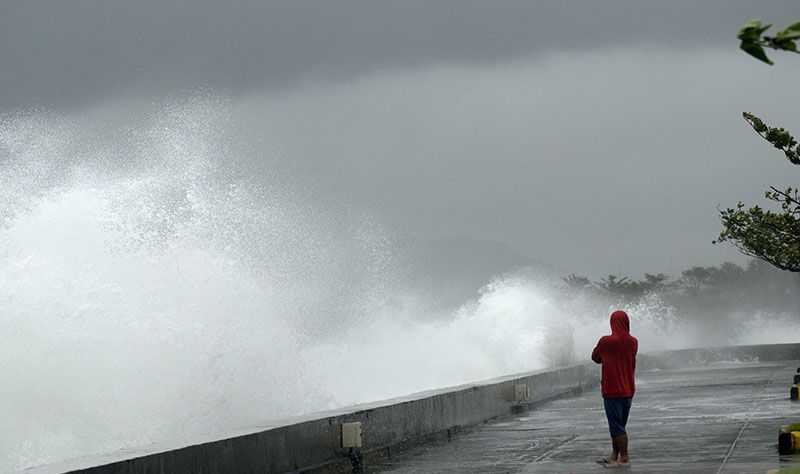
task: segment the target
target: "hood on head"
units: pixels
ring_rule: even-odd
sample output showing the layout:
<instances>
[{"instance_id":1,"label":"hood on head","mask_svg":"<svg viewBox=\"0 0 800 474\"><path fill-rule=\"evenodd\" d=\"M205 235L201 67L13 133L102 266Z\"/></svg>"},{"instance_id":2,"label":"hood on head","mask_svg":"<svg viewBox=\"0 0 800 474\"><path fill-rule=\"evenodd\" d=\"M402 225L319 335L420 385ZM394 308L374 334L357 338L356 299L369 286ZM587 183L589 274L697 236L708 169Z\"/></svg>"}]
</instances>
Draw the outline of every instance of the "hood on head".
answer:
<instances>
[{"instance_id":1,"label":"hood on head","mask_svg":"<svg viewBox=\"0 0 800 474\"><path fill-rule=\"evenodd\" d=\"M625 312L621 310L617 310L612 313L610 317L610 323L612 334L629 334L630 330L630 325L628 316Z\"/></svg>"}]
</instances>

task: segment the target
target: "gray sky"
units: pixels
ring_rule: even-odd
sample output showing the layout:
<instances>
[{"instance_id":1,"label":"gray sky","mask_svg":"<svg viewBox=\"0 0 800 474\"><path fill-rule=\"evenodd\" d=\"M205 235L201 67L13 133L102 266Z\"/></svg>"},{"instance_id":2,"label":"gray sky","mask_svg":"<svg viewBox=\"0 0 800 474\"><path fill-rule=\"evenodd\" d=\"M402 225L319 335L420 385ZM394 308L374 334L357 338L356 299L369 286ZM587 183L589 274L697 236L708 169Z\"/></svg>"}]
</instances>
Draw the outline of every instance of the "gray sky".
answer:
<instances>
[{"instance_id":1,"label":"gray sky","mask_svg":"<svg viewBox=\"0 0 800 474\"><path fill-rule=\"evenodd\" d=\"M111 96L120 89L134 87L181 90L199 84L234 92L265 87L293 87L307 82L322 83L356 78L364 74L394 68L424 68L443 63L490 65L513 59L576 50L605 50L612 47L636 45L682 49L704 46L729 47L737 26L750 17L785 19L800 11L796 1L691 0L655 1L611 0L601 3L586 1L551 2L522 0L481 0L327 1L291 0L284 1L242 0L230 3L207 0L142 0L134 2L95 0L56 1L27 0L0 5L0 55L3 67L0 85L0 104L6 107L27 107L33 103L49 105L76 105Z\"/></svg>"},{"instance_id":2,"label":"gray sky","mask_svg":"<svg viewBox=\"0 0 800 474\"><path fill-rule=\"evenodd\" d=\"M710 264L737 257L734 251L709 244L719 230L715 206L760 199L768 184L793 184L793 168L751 134L740 117L742 109L756 112L797 131L799 61L794 56L775 54L776 67L765 67L736 50L735 29L751 16L782 24L800 19L800 5L795 1L651 1L631 0L544 2L500 0L306 1L48 1L27 0L0 4L0 111L40 108L76 113L127 97L157 100L208 89L232 99L242 164L266 174L284 173L318 201L332 200L368 210L387 227L410 235L494 240L566 270L600 275L609 272L676 272L690 264Z\"/></svg>"}]
</instances>

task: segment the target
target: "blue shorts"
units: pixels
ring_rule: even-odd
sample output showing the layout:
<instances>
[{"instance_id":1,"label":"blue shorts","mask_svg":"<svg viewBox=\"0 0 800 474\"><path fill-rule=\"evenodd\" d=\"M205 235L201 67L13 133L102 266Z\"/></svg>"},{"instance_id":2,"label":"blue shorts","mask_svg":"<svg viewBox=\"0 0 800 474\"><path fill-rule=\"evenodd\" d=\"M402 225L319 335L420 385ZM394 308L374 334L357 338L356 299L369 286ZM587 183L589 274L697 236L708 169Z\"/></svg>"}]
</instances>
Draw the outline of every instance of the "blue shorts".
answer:
<instances>
[{"instance_id":1,"label":"blue shorts","mask_svg":"<svg viewBox=\"0 0 800 474\"><path fill-rule=\"evenodd\" d=\"M604 398L604 405L605 411L608 421L611 438L627 434L625 430L631 406L632 398Z\"/></svg>"}]
</instances>

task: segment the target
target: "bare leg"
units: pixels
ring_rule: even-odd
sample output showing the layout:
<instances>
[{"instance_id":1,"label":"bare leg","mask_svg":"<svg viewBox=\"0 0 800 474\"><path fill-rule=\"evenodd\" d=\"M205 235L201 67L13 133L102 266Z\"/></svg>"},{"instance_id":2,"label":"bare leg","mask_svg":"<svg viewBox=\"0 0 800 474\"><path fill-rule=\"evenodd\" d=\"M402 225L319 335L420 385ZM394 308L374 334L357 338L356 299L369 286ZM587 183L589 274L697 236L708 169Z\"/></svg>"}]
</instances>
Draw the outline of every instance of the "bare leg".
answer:
<instances>
[{"instance_id":1,"label":"bare leg","mask_svg":"<svg viewBox=\"0 0 800 474\"><path fill-rule=\"evenodd\" d=\"M620 453L618 441L618 437L616 437L611 439L612 443L612 454L608 457L608 461L611 462L615 462L618 460L619 454Z\"/></svg>"},{"instance_id":2,"label":"bare leg","mask_svg":"<svg viewBox=\"0 0 800 474\"><path fill-rule=\"evenodd\" d=\"M613 438L616 449L618 454L617 461L622 464L625 464L629 462L628 443L628 438L627 434Z\"/></svg>"}]
</instances>

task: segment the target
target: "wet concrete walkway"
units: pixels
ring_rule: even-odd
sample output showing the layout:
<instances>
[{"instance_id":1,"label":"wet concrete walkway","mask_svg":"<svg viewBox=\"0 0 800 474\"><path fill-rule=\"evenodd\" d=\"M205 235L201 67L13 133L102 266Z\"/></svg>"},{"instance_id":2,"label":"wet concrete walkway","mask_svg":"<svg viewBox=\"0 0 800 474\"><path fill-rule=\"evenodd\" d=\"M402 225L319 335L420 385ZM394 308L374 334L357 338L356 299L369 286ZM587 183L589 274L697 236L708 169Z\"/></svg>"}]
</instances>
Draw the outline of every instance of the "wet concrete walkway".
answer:
<instances>
[{"instance_id":1,"label":"wet concrete walkway","mask_svg":"<svg viewBox=\"0 0 800 474\"><path fill-rule=\"evenodd\" d=\"M634 401L628 428L630 438L631 466L617 471L639 473L765 473L771 469L800 467L800 456L780 457L777 452L777 432L781 424L800 421L800 402L791 402L788 398L790 384L800 361L773 363L719 363L707 367L682 370L645 371L637 374L637 395ZM483 425L456 437L450 442L417 447L386 460L382 465L370 467L367 472L417 473L576 473L609 471L594 462L609 452L610 442L598 387L580 396L555 400L518 416Z\"/></svg>"}]
</instances>

